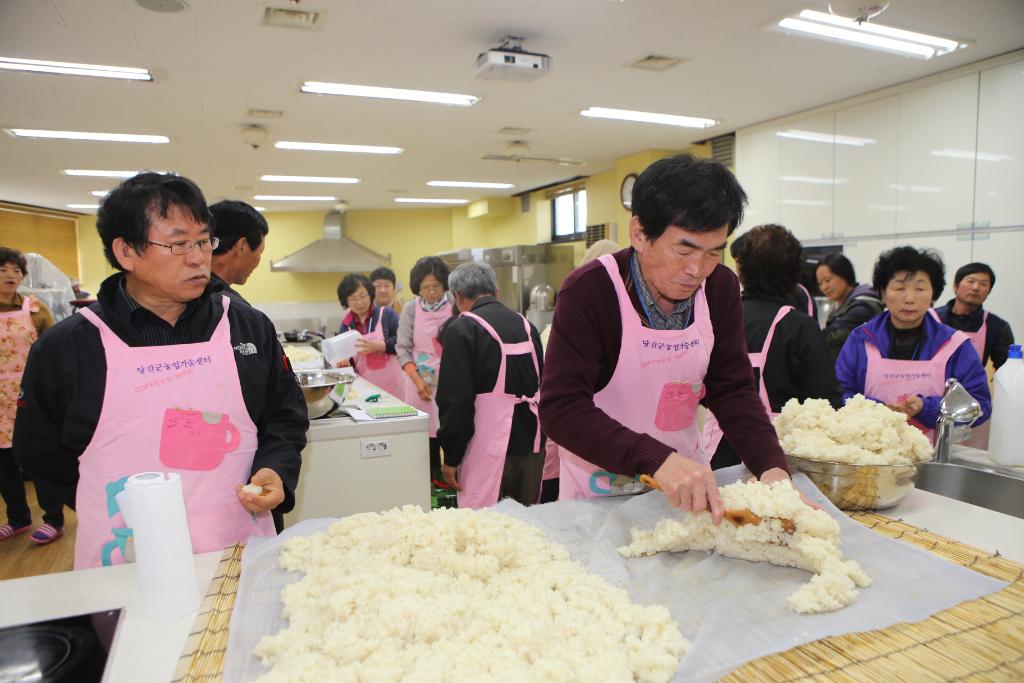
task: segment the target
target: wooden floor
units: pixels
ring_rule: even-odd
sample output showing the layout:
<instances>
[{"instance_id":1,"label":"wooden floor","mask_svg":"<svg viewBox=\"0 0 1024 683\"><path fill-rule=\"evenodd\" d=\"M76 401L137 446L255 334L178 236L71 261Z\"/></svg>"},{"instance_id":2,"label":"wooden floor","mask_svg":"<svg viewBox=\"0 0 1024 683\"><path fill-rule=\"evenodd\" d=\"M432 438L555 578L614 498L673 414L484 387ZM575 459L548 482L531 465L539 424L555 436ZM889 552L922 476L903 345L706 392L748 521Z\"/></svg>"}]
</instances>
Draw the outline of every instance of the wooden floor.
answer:
<instances>
[{"instance_id":1,"label":"wooden floor","mask_svg":"<svg viewBox=\"0 0 1024 683\"><path fill-rule=\"evenodd\" d=\"M77 519L74 512L65 507L65 518L64 535L48 545L40 546L30 540L30 533L22 534L0 543L0 580L16 578L72 570L74 561L74 538L77 527ZM37 503L33 484L29 481L26 485L33 521L33 528L42 524L42 512ZM6 507L0 499L0 523L6 523Z\"/></svg>"}]
</instances>

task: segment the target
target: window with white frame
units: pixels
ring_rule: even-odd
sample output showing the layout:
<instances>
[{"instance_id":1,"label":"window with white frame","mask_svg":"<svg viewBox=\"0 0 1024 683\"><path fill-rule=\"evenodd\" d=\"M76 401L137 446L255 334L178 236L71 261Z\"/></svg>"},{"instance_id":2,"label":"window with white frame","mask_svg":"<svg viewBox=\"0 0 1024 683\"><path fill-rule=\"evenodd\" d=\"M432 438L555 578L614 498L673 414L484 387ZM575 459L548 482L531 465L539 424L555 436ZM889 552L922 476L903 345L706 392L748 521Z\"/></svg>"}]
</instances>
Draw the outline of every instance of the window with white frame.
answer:
<instances>
[{"instance_id":1,"label":"window with white frame","mask_svg":"<svg viewBox=\"0 0 1024 683\"><path fill-rule=\"evenodd\" d=\"M587 192L585 188L579 188L557 194L552 199L552 241L566 241L581 240L585 238L587 219Z\"/></svg>"}]
</instances>

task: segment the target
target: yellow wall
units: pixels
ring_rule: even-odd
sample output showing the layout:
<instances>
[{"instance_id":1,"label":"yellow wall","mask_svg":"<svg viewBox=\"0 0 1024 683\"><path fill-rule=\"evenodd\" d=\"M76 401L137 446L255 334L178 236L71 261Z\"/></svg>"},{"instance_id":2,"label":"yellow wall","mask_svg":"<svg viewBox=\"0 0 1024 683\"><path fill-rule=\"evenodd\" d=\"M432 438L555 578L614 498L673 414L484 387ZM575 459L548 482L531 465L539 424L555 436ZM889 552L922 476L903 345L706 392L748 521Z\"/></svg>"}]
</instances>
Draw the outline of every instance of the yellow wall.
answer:
<instances>
[{"instance_id":1,"label":"yellow wall","mask_svg":"<svg viewBox=\"0 0 1024 683\"><path fill-rule=\"evenodd\" d=\"M408 273L418 257L456 249L545 243L551 240L551 204L543 190L531 194L530 211L522 213L518 197L490 199L454 208L349 211L347 215L347 236L378 252L391 255L391 266L404 286L399 298L409 300ZM239 292L253 303L292 301L335 301L336 286L342 275L338 273L287 273L270 271L270 262L281 258L322 237L323 212L266 212L270 230L261 264ZM619 190L624 175L641 172L651 163L676 152L668 150L646 150L617 160L615 168L592 175L586 180L588 199L588 224L616 223L618 244L627 246L630 214L620 205ZM79 266L84 289L96 292L99 282L113 271L107 266L96 230L94 215L78 218ZM698 156L710 156L709 145L693 145L686 150ZM574 243L577 263L584 252L583 241ZM477 217L470 218L470 206Z\"/></svg>"},{"instance_id":2,"label":"yellow wall","mask_svg":"<svg viewBox=\"0 0 1024 683\"><path fill-rule=\"evenodd\" d=\"M92 215L84 215L77 218L77 236L78 246L79 278L82 288L94 296L98 293L100 283L107 277L115 271L108 263L103 253L103 247L96 228L96 217Z\"/></svg>"}]
</instances>

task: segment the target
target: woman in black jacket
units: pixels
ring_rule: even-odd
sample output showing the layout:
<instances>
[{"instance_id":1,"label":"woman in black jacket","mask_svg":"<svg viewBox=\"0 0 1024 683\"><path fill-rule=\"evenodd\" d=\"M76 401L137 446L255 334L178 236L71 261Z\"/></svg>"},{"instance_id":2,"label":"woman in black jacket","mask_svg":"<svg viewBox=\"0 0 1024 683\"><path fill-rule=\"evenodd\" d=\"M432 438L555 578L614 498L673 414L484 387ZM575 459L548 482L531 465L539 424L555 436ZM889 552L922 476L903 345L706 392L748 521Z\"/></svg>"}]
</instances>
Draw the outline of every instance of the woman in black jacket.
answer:
<instances>
[{"instance_id":1,"label":"woman in black jacket","mask_svg":"<svg viewBox=\"0 0 1024 683\"><path fill-rule=\"evenodd\" d=\"M827 345L833 361L837 358L846 340L854 329L882 312L884 305L875 290L869 285L860 285L856 281L853 265L846 257L839 253L834 253L824 258L816 268L816 277L820 291L832 301L834 307L828 316L824 332Z\"/></svg>"},{"instance_id":2,"label":"woman in black jacket","mask_svg":"<svg viewBox=\"0 0 1024 683\"><path fill-rule=\"evenodd\" d=\"M803 311L792 307L792 294L802 272L803 257L800 242L785 228L778 225L762 225L746 233L735 254L739 278L743 287L742 299L745 336L758 386L763 382L771 413L778 413L789 399L825 398L838 408L841 404L841 389L835 378L834 365L817 322ZM714 469L739 464L739 458L723 437L711 462ZM764 358L758 358L770 333L771 341Z\"/></svg>"}]
</instances>

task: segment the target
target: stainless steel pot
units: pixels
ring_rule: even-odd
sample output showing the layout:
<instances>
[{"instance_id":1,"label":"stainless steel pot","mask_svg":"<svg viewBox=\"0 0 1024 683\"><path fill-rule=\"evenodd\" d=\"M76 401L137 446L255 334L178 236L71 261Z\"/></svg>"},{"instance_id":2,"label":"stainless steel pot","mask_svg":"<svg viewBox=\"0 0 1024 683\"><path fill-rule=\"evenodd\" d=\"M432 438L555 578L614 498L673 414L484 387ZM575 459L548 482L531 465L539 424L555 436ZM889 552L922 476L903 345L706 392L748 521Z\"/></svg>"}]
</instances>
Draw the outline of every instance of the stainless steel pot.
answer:
<instances>
[{"instance_id":1,"label":"stainless steel pot","mask_svg":"<svg viewBox=\"0 0 1024 683\"><path fill-rule=\"evenodd\" d=\"M299 370L294 372L295 378L303 394L307 408L307 414L311 420L323 416L333 409L335 402L331 395L333 390L339 385L343 386L342 395L347 391L347 386L354 382L356 376L349 371L339 370Z\"/></svg>"}]
</instances>

